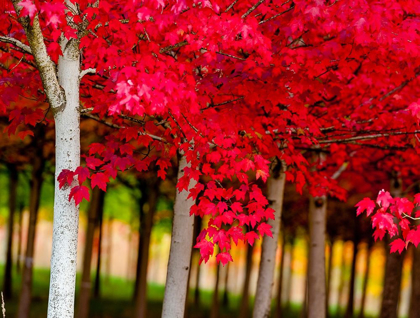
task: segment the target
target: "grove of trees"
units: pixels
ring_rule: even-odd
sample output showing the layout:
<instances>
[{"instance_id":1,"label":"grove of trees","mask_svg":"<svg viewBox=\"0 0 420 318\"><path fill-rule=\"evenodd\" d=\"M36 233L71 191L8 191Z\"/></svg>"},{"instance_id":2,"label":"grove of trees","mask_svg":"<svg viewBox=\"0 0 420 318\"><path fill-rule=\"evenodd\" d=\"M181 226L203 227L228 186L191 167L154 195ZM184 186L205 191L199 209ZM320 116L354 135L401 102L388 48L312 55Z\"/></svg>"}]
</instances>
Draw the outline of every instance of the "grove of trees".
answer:
<instances>
[{"instance_id":1,"label":"grove of trees","mask_svg":"<svg viewBox=\"0 0 420 318\"><path fill-rule=\"evenodd\" d=\"M285 253L286 230L281 232L286 186L292 182L299 196L308 202L308 249L307 300L302 314L312 318L326 317L328 313L329 275L325 253L326 231L332 243L334 230L327 230L328 207L339 200L352 205L354 215L366 211L374 229L374 239L388 240L391 254L387 258L381 317L397 317L403 255L410 242L417 246L420 241L416 208L420 201L417 194L420 104L418 90L420 30L420 2L412 0L396 1L347 0L343 1L263 0L146 0L130 1L13 0L1 2L0 10L0 113L2 120L1 161L10 173L8 235L4 287L6 298L11 296L12 273L11 252L14 217L18 210L17 191L19 171L30 171L29 223L18 312L18 318L29 317L33 274L34 242L41 189L46 171L54 173L54 211L48 317L74 317L79 207L84 200L90 201L78 315L88 318L90 293L100 290L90 282L92 247L95 227L102 231L104 196L114 179L128 187L140 189L140 233L134 310L136 317L146 317L147 273L151 231L163 181L168 179L175 184L171 243L161 317L181 318L185 316L193 248L199 250L201 264L214 257L220 268L234 262L232 251L239 242L248 244L246 272L251 272L254 241L262 239L261 258L252 317L270 317L279 232ZM249 284L245 280L240 315L245 318L249 310ZM357 253L361 221L354 221L354 263ZM353 317L353 307L349 305L345 316ZM353 304L354 292L350 291L348 303ZM215 303L219 288L217 278Z\"/></svg>"}]
</instances>

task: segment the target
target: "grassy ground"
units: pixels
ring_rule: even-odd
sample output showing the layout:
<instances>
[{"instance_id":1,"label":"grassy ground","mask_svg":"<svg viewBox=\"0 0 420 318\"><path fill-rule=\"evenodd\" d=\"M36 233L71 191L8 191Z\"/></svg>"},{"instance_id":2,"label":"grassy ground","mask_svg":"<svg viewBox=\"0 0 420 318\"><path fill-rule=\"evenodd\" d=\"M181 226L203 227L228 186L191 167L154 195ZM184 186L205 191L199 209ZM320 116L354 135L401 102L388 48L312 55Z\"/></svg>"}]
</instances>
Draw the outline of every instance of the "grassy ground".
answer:
<instances>
[{"instance_id":1,"label":"grassy ground","mask_svg":"<svg viewBox=\"0 0 420 318\"><path fill-rule=\"evenodd\" d=\"M134 308L134 304L132 300L133 286L133 282L121 278L113 277L106 277L101 279L101 297L97 299L92 299L89 318L131 318ZM31 318L42 318L46 317L48 297L49 279L49 270L36 268L34 272L33 293L33 299L31 307ZM193 291L191 291L189 297L188 318L204 318L209 317L212 299L212 292L204 290L200 292L200 306L198 307L193 305ZM148 318L157 318L161 316L162 301L164 293L164 286L151 283L148 287ZM13 286L14 292L13 299L6 301L6 317L11 318L15 317L17 311L19 291L21 280L20 274L15 271L13 278ZM221 308L218 318L228 318L237 317L240 300L240 295L229 295L229 308ZM288 309L284 309L282 318L300 318L301 305L296 304L292 304ZM0 264L0 287L3 283L3 266ZM76 289L77 291L80 280L78 276Z\"/></svg>"}]
</instances>

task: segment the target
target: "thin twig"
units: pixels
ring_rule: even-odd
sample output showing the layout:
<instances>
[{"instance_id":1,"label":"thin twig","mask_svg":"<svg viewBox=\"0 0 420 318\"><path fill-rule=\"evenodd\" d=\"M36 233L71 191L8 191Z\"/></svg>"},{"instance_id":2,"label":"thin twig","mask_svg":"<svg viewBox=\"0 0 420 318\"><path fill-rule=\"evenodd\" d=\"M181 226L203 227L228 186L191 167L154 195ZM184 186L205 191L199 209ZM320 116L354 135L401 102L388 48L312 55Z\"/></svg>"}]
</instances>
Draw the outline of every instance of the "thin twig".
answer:
<instances>
[{"instance_id":1,"label":"thin twig","mask_svg":"<svg viewBox=\"0 0 420 318\"><path fill-rule=\"evenodd\" d=\"M403 216L403 218L408 218L414 220L420 220L420 217L413 217L409 215L404 212L402 212Z\"/></svg>"},{"instance_id":2,"label":"thin twig","mask_svg":"<svg viewBox=\"0 0 420 318\"><path fill-rule=\"evenodd\" d=\"M94 68L90 68L83 70L80 72L79 79L82 79L85 75L90 74L96 74L96 69Z\"/></svg>"},{"instance_id":3,"label":"thin twig","mask_svg":"<svg viewBox=\"0 0 420 318\"><path fill-rule=\"evenodd\" d=\"M238 101L244 99L244 96L240 97L236 99L230 100L216 104L211 104L206 107L201 109L202 110L204 110L215 107L225 105L232 102Z\"/></svg>"}]
</instances>

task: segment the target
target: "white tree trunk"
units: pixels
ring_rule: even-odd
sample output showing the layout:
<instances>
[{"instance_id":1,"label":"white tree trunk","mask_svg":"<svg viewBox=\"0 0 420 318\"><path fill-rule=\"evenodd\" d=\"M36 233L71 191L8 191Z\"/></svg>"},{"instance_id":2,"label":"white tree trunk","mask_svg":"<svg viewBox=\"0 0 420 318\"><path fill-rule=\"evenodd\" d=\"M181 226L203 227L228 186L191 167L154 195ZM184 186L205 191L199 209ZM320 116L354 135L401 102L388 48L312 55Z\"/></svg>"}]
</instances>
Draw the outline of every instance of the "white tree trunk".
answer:
<instances>
[{"instance_id":1,"label":"white tree trunk","mask_svg":"<svg viewBox=\"0 0 420 318\"><path fill-rule=\"evenodd\" d=\"M193 239L194 221L194 217L190 216L190 209L194 203L194 199L188 198L189 192L184 190L180 193L177 191L175 199L173 226L171 243L166 282L165 292L163 305L162 318L183 318L184 316L188 279L190 268L191 248ZM189 166L184 156L179 159L178 180L184 175L183 169ZM189 189L193 188L197 182L190 178Z\"/></svg>"},{"instance_id":2,"label":"white tree trunk","mask_svg":"<svg viewBox=\"0 0 420 318\"><path fill-rule=\"evenodd\" d=\"M285 173L282 171L269 177L267 184L268 192L267 197L270 203L270 208L274 209L275 220L270 219L267 223L272 226L273 237L264 236L262 246L262 250L257 287L253 312L253 318L264 318L270 316L271 307L272 291L274 283L274 276L276 256L281 220L285 183Z\"/></svg>"},{"instance_id":3,"label":"white tree trunk","mask_svg":"<svg viewBox=\"0 0 420 318\"><path fill-rule=\"evenodd\" d=\"M308 318L315 318L326 317L326 282L325 259L326 216L327 208L327 196L315 197L310 197L309 213L310 241L308 279Z\"/></svg>"},{"instance_id":4,"label":"white tree trunk","mask_svg":"<svg viewBox=\"0 0 420 318\"><path fill-rule=\"evenodd\" d=\"M60 190L57 178L63 169L75 170L80 164L80 134L79 111L79 86L80 58L77 42L71 43L64 39L62 46L64 56L60 56L58 64L58 82L65 91L66 101L65 107L54 110L56 133L56 160L53 235L53 241L51 261L51 271L48 310L48 318L74 318L74 304L78 231L79 207L75 205L74 199L69 202L69 194L72 186L65 186Z\"/></svg>"}]
</instances>

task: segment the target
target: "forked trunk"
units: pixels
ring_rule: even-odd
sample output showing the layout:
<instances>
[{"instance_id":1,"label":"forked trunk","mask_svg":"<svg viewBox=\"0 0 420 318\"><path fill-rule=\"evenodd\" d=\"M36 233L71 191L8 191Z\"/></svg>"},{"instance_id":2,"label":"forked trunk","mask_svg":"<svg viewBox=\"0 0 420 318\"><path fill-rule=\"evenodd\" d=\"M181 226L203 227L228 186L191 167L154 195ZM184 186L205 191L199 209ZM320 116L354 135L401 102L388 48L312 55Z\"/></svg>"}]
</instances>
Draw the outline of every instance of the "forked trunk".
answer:
<instances>
[{"instance_id":1,"label":"forked trunk","mask_svg":"<svg viewBox=\"0 0 420 318\"><path fill-rule=\"evenodd\" d=\"M272 226L272 237L264 236L262 246L262 251L255 300L253 315L254 318L262 318L270 316L271 308L272 291L274 283L274 273L276 261L276 255L281 221L281 217L284 193L285 181L285 175L283 165L281 162L276 160L274 169L271 170L271 175L268 180L267 185L268 192L267 197L270 203L270 206L274 211L275 220L269 219L267 223Z\"/></svg>"},{"instance_id":2,"label":"forked trunk","mask_svg":"<svg viewBox=\"0 0 420 318\"><path fill-rule=\"evenodd\" d=\"M140 243L142 244L141 253L138 257L139 276L137 280L137 284L136 288L137 292L135 306L135 311L134 318L147 318L147 274L149 258L149 252L153 222L153 217L157 207L159 192L159 184L158 180L154 180L151 184L147 183L148 190L144 191L148 198L148 207L143 206L142 211L143 215L140 226Z\"/></svg>"},{"instance_id":3,"label":"forked trunk","mask_svg":"<svg viewBox=\"0 0 420 318\"><path fill-rule=\"evenodd\" d=\"M309 251L308 286L308 318L315 318L326 317L326 291L325 268L325 243L327 200L326 196L314 197L310 197L309 213L310 235Z\"/></svg>"},{"instance_id":4,"label":"forked trunk","mask_svg":"<svg viewBox=\"0 0 420 318\"><path fill-rule=\"evenodd\" d=\"M89 309L91 289L91 271L92 255L94 235L95 229L98 219L99 211L103 209L104 199L105 193L99 187L95 187L92 192L92 196L91 201L88 212L88 221L86 233L85 250L84 248L83 265L82 278L80 290L78 307L78 311L77 318L87 318L89 313Z\"/></svg>"},{"instance_id":5,"label":"forked trunk","mask_svg":"<svg viewBox=\"0 0 420 318\"><path fill-rule=\"evenodd\" d=\"M29 204L29 219L27 239L25 256L23 260L23 264L22 285L20 293L20 297L17 318L25 318L29 317L31 301L33 267L33 263L35 240L35 233L38 213L42 184L43 180L42 175L44 168L44 160L42 154L42 146L38 144L37 153L33 159L33 163Z\"/></svg>"},{"instance_id":6,"label":"forked trunk","mask_svg":"<svg viewBox=\"0 0 420 318\"><path fill-rule=\"evenodd\" d=\"M254 246L252 245L247 244L247 252L246 257L245 274L244 283L242 293L241 307L240 308L239 318L247 318L249 315L249 295L250 277L252 269L252 264L253 252Z\"/></svg>"},{"instance_id":7,"label":"forked trunk","mask_svg":"<svg viewBox=\"0 0 420 318\"><path fill-rule=\"evenodd\" d=\"M14 222L14 217L16 208L17 196L18 173L15 165L9 165L8 168L10 174L9 185L9 213L7 225L7 236L6 257L6 261L4 275L3 293L6 300L10 299L12 296L12 266L13 262L12 257L12 245Z\"/></svg>"},{"instance_id":8,"label":"forked trunk","mask_svg":"<svg viewBox=\"0 0 420 318\"><path fill-rule=\"evenodd\" d=\"M194 218L190 216L190 209L194 203L194 199L188 198L190 192L183 190L182 192L176 191L174 210L174 214L172 235L165 290L163 305L162 318L183 318L184 316L188 278L190 269L191 249L193 239L194 223ZM179 161L178 176L178 181L184 174L184 169L190 166L182 155ZM197 182L190 178L189 189L193 188Z\"/></svg>"},{"instance_id":9,"label":"forked trunk","mask_svg":"<svg viewBox=\"0 0 420 318\"><path fill-rule=\"evenodd\" d=\"M398 305L400 294L403 262L405 251L401 254L397 253L390 253L389 243L387 246L386 251L387 255L385 267L385 276L383 288L382 301L380 315L381 318L398 318ZM394 178L391 183L391 195L394 197L401 197L402 187L401 181L396 178ZM388 243L392 242L392 238Z\"/></svg>"}]
</instances>

